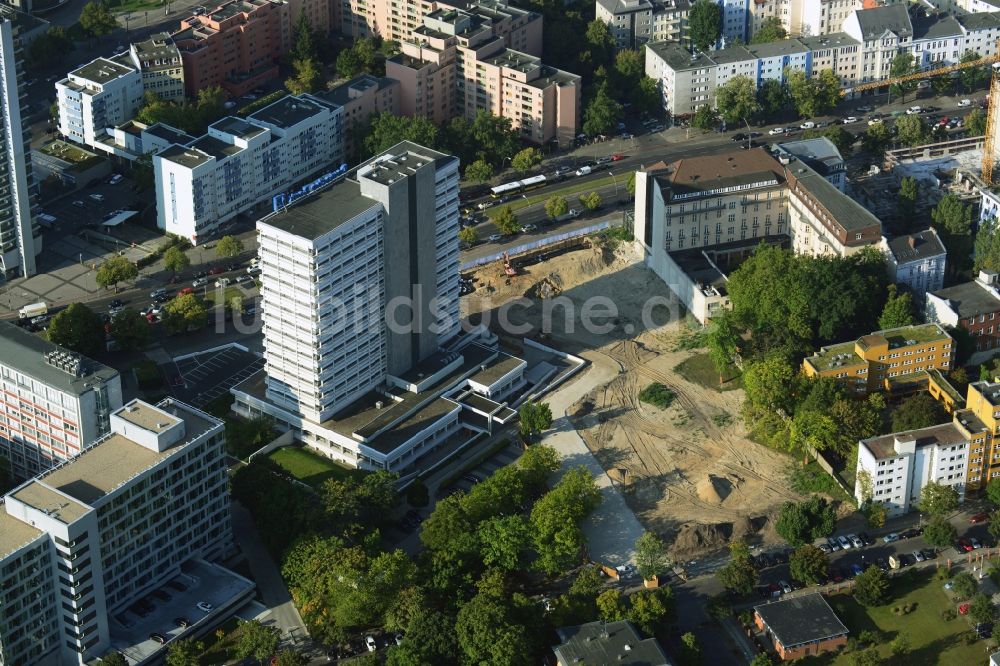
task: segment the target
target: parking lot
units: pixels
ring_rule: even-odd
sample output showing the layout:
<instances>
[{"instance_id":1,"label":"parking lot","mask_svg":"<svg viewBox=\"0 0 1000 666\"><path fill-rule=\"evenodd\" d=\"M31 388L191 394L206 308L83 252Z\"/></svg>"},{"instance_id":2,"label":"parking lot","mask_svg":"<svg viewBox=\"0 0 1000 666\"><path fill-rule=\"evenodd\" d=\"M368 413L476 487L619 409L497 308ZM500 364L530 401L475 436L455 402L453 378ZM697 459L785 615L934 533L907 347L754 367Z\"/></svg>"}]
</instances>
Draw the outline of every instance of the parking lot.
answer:
<instances>
[{"instance_id":1,"label":"parking lot","mask_svg":"<svg viewBox=\"0 0 1000 666\"><path fill-rule=\"evenodd\" d=\"M171 389L175 397L200 408L227 392L230 388L263 368L264 362L259 356L243 350L236 346L229 346L223 349L201 353L191 357L173 361L170 367L163 368L171 384Z\"/></svg>"}]
</instances>

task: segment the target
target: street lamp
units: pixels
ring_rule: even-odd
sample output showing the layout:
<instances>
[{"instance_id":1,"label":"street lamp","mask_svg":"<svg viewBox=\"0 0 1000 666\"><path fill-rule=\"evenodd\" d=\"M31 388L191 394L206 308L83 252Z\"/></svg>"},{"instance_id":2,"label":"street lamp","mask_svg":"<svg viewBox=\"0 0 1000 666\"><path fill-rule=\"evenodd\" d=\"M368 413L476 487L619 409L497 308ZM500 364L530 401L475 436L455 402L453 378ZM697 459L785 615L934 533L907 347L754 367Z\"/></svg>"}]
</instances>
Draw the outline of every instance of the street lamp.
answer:
<instances>
[{"instance_id":1,"label":"street lamp","mask_svg":"<svg viewBox=\"0 0 1000 666\"><path fill-rule=\"evenodd\" d=\"M616 201L618 201L618 189L617 180L613 172L609 171L608 174L612 177L614 184L615 188L615 192L614 196Z\"/></svg>"}]
</instances>

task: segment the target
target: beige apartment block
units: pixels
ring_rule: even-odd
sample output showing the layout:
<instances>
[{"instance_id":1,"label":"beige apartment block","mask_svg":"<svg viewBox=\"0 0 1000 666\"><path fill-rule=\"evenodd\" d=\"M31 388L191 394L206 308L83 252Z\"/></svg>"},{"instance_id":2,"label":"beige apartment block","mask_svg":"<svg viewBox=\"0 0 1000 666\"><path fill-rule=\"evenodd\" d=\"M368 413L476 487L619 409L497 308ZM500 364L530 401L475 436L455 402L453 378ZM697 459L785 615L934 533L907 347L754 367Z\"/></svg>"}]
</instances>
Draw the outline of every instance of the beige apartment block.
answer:
<instances>
[{"instance_id":1,"label":"beige apartment block","mask_svg":"<svg viewBox=\"0 0 1000 666\"><path fill-rule=\"evenodd\" d=\"M325 92L314 93L315 96L343 107L344 146L346 155L351 156L354 152L354 143L355 133L351 130L356 126L367 126L372 115L387 112L397 115L401 114L400 105L401 97L399 81L386 77L378 77L368 74L364 74Z\"/></svg>"}]
</instances>

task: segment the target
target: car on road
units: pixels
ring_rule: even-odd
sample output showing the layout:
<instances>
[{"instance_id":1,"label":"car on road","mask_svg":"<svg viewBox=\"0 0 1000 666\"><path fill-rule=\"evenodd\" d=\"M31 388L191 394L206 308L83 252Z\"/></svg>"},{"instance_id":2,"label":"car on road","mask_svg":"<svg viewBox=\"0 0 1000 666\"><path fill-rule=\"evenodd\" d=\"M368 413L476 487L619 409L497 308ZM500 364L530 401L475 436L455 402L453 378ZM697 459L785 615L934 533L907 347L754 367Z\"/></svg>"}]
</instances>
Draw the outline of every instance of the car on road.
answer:
<instances>
[{"instance_id":1,"label":"car on road","mask_svg":"<svg viewBox=\"0 0 1000 666\"><path fill-rule=\"evenodd\" d=\"M189 287L187 287L178 291L177 297L181 296L193 294L193 288Z\"/></svg>"},{"instance_id":2,"label":"car on road","mask_svg":"<svg viewBox=\"0 0 1000 666\"><path fill-rule=\"evenodd\" d=\"M115 173L111 176L107 182L111 185L116 185L121 182L125 178L120 174Z\"/></svg>"},{"instance_id":3,"label":"car on road","mask_svg":"<svg viewBox=\"0 0 1000 666\"><path fill-rule=\"evenodd\" d=\"M538 229L537 225L533 224L527 224L523 226L522 231L525 233L535 233Z\"/></svg>"},{"instance_id":4,"label":"car on road","mask_svg":"<svg viewBox=\"0 0 1000 666\"><path fill-rule=\"evenodd\" d=\"M843 550L847 550L852 548L852 543L846 536L842 535L838 537L837 536L838 542Z\"/></svg>"},{"instance_id":5,"label":"car on road","mask_svg":"<svg viewBox=\"0 0 1000 666\"><path fill-rule=\"evenodd\" d=\"M910 528L899 533L898 538L901 539L907 539L914 538L921 535L923 531L923 528Z\"/></svg>"},{"instance_id":6,"label":"car on road","mask_svg":"<svg viewBox=\"0 0 1000 666\"><path fill-rule=\"evenodd\" d=\"M568 166L560 166L555 169L554 173L558 176L563 176L569 174L574 170Z\"/></svg>"},{"instance_id":7,"label":"car on road","mask_svg":"<svg viewBox=\"0 0 1000 666\"><path fill-rule=\"evenodd\" d=\"M489 236L487 240L492 243L497 243L501 241L503 237L499 234L493 234Z\"/></svg>"},{"instance_id":8,"label":"car on road","mask_svg":"<svg viewBox=\"0 0 1000 666\"><path fill-rule=\"evenodd\" d=\"M749 137L746 133L736 133L731 138L732 141L737 142L743 141L748 139Z\"/></svg>"},{"instance_id":9,"label":"car on road","mask_svg":"<svg viewBox=\"0 0 1000 666\"><path fill-rule=\"evenodd\" d=\"M982 523L986 522L989 518L989 514L984 512L985 513L979 513L974 515L970 517L970 522L974 524Z\"/></svg>"},{"instance_id":10,"label":"car on road","mask_svg":"<svg viewBox=\"0 0 1000 666\"><path fill-rule=\"evenodd\" d=\"M858 118L855 116L846 116L842 121L843 124L852 124L858 122Z\"/></svg>"},{"instance_id":11,"label":"car on road","mask_svg":"<svg viewBox=\"0 0 1000 666\"><path fill-rule=\"evenodd\" d=\"M770 129L768 132L769 135L780 135L785 133L786 132L785 128L781 127L777 127Z\"/></svg>"},{"instance_id":12,"label":"car on road","mask_svg":"<svg viewBox=\"0 0 1000 666\"><path fill-rule=\"evenodd\" d=\"M923 110L919 105L915 105L908 108L905 113L908 115L913 115L920 114Z\"/></svg>"},{"instance_id":13,"label":"car on road","mask_svg":"<svg viewBox=\"0 0 1000 666\"><path fill-rule=\"evenodd\" d=\"M812 121L807 121L801 124L800 124L799 128L804 130L816 128L816 123Z\"/></svg>"},{"instance_id":14,"label":"car on road","mask_svg":"<svg viewBox=\"0 0 1000 666\"><path fill-rule=\"evenodd\" d=\"M81 200L74 200L73 202L72 200L72 205L79 208L85 208L86 206L85 202Z\"/></svg>"},{"instance_id":15,"label":"car on road","mask_svg":"<svg viewBox=\"0 0 1000 666\"><path fill-rule=\"evenodd\" d=\"M650 132L653 133L657 133L663 131L665 128L665 126L661 124L657 124L650 128Z\"/></svg>"},{"instance_id":16,"label":"car on road","mask_svg":"<svg viewBox=\"0 0 1000 666\"><path fill-rule=\"evenodd\" d=\"M150 299L157 299L166 296L168 292L166 288L158 288L149 293Z\"/></svg>"},{"instance_id":17,"label":"car on road","mask_svg":"<svg viewBox=\"0 0 1000 666\"><path fill-rule=\"evenodd\" d=\"M958 107L965 108L963 107L968 107L972 105L972 101L969 99L963 99L958 102Z\"/></svg>"},{"instance_id":18,"label":"car on road","mask_svg":"<svg viewBox=\"0 0 1000 666\"><path fill-rule=\"evenodd\" d=\"M883 120L880 118L872 118L868 120L868 125L870 126L879 125L883 124Z\"/></svg>"},{"instance_id":19,"label":"car on road","mask_svg":"<svg viewBox=\"0 0 1000 666\"><path fill-rule=\"evenodd\" d=\"M788 582L782 580L778 582L778 584L784 594L788 594L792 592L792 589Z\"/></svg>"},{"instance_id":20,"label":"car on road","mask_svg":"<svg viewBox=\"0 0 1000 666\"><path fill-rule=\"evenodd\" d=\"M603 156L599 157L595 160L595 164L598 165L606 164L614 161L614 156Z\"/></svg>"},{"instance_id":21,"label":"car on road","mask_svg":"<svg viewBox=\"0 0 1000 666\"><path fill-rule=\"evenodd\" d=\"M625 159L625 155L617 153L611 156L611 161L620 161Z\"/></svg>"},{"instance_id":22,"label":"car on road","mask_svg":"<svg viewBox=\"0 0 1000 666\"><path fill-rule=\"evenodd\" d=\"M368 652L375 652L377 649L377 644L375 638L371 635L365 636L365 645Z\"/></svg>"},{"instance_id":23,"label":"car on road","mask_svg":"<svg viewBox=\"0 0 1000 666\"><path fill-rule=\"evenodd\" d=\"M582 176L589 175L593 170L591 166L583 166L575 171L576 176Z\"/></svg>"},{"instance_id":24,"label":"car on road","mask_svg":"<svg viewBox=\"0 0 1000 666\"><path fill-rule=\"evenodd\" d=\"M94 201L99 202L103 202L104 200L104 196L100 194L96 193L91 194L87 196Z\"/></svg>"},{"instance_id":25,"label":"car on road","mask_svg":"<svg viewBox=\"0 0 1000 666\"><path fill-rule=\"evenodd\" d=\"M121 299L116 298L109 302L109 309L121 308L124 304Z\"/></svg>"},{"instance_id":26,"label":"car on road","mask_svg":"<svg viewBox=\"0 0 1000 666\"><path fill-rule=\"evenodd\" d=\"M462 479L468 482L468 483L475 484L479 483L481 479L477 475L470 473L463 475Z\"/></svg>"},{"instance_id":27,"label":"car on road","mask_svg":"<svg viewBox=\"0 0 1000 666\"><path fill-rule=\"evenodd\" d=\"M227 271L221 266L214 266L208 271L208 275L218 275Z\"/></svg>"},{"instance_id":28,"label":"car on road","mask_svg":"<svg viewBox=\"0 0 1000 666\"><path fill-rule=\"evenodd\" d=\"M634 138L633 134L629 132L623 132L619 137L623 140L630 140Z\"/></svg>"},{"instance_id":29,"label":"car on road","mask_svg":"<svg viewBox=\"0 0 1000 666\"><path fill-rule=\"evenodd\" d=\"M892 543L899 540L899 535L895 533L891 533L886 535L881 539L885 543Z\"/></svg>"},{"instance_id":30,"label":"car on road","mask_svg":"<svg viewBox=\"0 0 1000 666\"><path fill-rule=\"evenodd\" d=\"M198 288L207 285L209 281L207 277L201 277L196 279L192 283L192 288Z\"/></svg>"},{"instance_id":31,"label":"car on road","mask_svg":"<svg viewBox=\"0 0 1000 666\"><path fill-rule=\"evenodd\" d=\"M210 603L199 601L196 605L198 609L206 613L210 613L213 609L213 607Z\"/></svg>"}]
</instances>

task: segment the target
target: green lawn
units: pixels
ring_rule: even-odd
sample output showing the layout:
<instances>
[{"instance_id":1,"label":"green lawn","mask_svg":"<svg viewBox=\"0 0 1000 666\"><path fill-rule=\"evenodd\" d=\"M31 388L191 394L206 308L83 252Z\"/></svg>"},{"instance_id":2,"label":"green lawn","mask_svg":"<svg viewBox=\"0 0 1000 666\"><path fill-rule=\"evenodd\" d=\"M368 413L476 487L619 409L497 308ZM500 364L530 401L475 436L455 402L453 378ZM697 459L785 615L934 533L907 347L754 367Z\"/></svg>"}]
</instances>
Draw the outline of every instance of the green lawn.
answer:
<instances>
[{"instance_id":1,"label":"green lawn","mask_svg":"<svg viewBox=\"0 0 1000 666\"><path fill-rule=\"evenodd\" d=\"M338 465L330 460L300 447L283 447L272 452L268 457L294 477L318 489L327 479L345 479L349 477L365 473Z\"/></svg>"},{"instance_id":2,"label":"green lawn","mask_svg":"<svg viewBox=\"0 0 1000 666\"><path fill-rule=\"evenodd\" d=\"M235 649L235 633L238 622L236 618L231 618L218 629L199 639L205 647L200 659L201 666L212 666L230 663L236 660ZM215 635L220 629L225 633L221 640Z\"/></svg>"},{"instance_id":3,"label":"green lawn","mask_svg":"<svg viewBox=\"0 0 1000 666\"><path fill-rule=\"evenodd\" d=\"M982 664L987 662L986 648L988 641L977 640L970 645L966 643L965 636L972 631L969 622L963 615L949 621L941 619L941 610L957 606L943 590L943 582L936 579L931 571L915 572L913 578L908 574L893 580L890 587L891 599L886 605L868 609L857 603L852 595L844 594L826 597L831 606L854 638L865 629L879 632L882 638L878 649L883 663L911 666ZM850 653L836 655L830 654L803 660L801 664L839 666L851 666ZM900 633L906 636L912 649L904 658L892 658L888 643ZM894 615L892 608L903 604L915 604L915 610L905 615Z\"/></svg>"},{"instance_id":4,"label":"green lawn","mask_svg":"<svg viewBox=\"0 0 1000 666\"><path fill-rule=\"evenodd\" d=\"M735 366L730 366L724 374L722 386L719 382L719 373L711 359L707 353L701 353L693 356L674 367L674 371L689 381L711 389L725 391L742 388L741 376Z\"/></svg>"},{"instance_id":5,"label":"green lawn","mask_svg":"<svg viewBox=\"0 0 1000 666\"><path fill-rule=\"evenodd\" d=\"M578 198L581 194L586 194L607 185L613 185L616 179L622 188L626 187L628 175L613 177L609 176L578 184L572 185L525 198L516 199L508 204L515 212L529 206L541 203L554 196L564 196L570 208L575 208L582 211L583 207ZM497 215L504 206L496 205L486 210L486 215L492 219Z\"/></svg>"}]
</instances>

